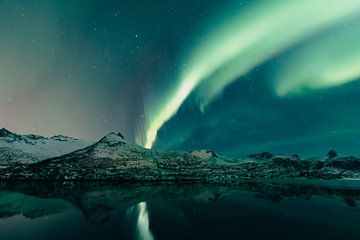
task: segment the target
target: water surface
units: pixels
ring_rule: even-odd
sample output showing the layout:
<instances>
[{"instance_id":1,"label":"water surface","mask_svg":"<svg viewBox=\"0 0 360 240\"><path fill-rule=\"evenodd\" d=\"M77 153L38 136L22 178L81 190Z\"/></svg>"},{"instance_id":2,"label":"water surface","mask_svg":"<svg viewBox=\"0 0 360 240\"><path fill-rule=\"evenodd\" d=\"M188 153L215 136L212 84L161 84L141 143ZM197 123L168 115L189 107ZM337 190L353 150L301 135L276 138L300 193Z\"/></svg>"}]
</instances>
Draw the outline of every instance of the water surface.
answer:
<instances>
[{"instance_id":1,"label":"water surface","mask_svg":"<svg viewBox=\"0 0 360 240\"><path fill-rule=\"evenodd\" d=\"M317 184L259 183L247 182L239 186L214 186L193 184L173 185L135 185L112 183L75 183L71 182L39 183L30 183L2 182L0 186L0 231L2 240L23 239L124 239L317 239L360 239L360 211L358 206L360 198L360 187L356 184Z\"/></svg>"}]
</instances>

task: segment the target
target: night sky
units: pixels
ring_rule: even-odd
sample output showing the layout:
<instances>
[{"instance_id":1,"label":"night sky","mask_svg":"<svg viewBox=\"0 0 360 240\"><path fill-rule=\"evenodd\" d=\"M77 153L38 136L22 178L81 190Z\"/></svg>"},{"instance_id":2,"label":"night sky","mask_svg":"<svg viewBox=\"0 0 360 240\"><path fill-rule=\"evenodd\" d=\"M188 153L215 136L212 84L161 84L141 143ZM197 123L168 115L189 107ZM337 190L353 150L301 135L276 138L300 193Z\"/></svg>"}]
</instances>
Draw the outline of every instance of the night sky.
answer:
<instances>
[{"instance_id":1,"label":"night sky","mask_svg":"<svg viewBox=\"0 0 360 240\"><path fill-rule=\"evenodd\" d=\"M262 1L225 0L221 1L199 0L116 0L64 0L60 1L40 0L0 0L0 126L19 133L33 133L47 136L62 134L93 141L112 131L121 131L128 140L149 148L164 149L210 149L232 155L241 155L253 152L267 151L305 155L324 155L330 148L349 154L360 154L360 80L360 54L360 0L272 0Z\"/></svg>"}]
</instances>

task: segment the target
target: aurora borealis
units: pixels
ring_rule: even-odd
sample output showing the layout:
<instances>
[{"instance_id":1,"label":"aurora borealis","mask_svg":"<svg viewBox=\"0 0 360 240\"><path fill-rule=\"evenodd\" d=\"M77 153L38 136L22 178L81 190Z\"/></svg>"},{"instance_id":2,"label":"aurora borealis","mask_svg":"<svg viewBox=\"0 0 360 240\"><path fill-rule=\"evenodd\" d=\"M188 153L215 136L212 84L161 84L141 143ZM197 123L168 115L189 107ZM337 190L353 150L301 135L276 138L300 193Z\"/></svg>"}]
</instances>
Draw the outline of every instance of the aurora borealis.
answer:
<instances>
[{"instance_id":1,"label":"aurora borealis","mask_svg":"<svg viewBox=\"0 0 360 240\"><path fill-rule=\"evenodd\" d=\"M261 1L250 6L243 12L229 20L227 24L216 29L202 42L189 62L189 69L185 69L184 74L174 96L170 98L166 106L155 117L148 130L146 146L150 147L155 139L157 130L168 120L173 116L186 98L200 83L204 82L202 87L205 98L200 100L201 107L222 91L230 83L250 71L258 65L271 58L281 51L335 22L359 13L360 3L353 0L340 2L332 1L330 5L335 11L322 11L323 7L330 1L318 1L307 0L303 1Z\"/></svg>"},{"instance_id":2,"label":"aurora borealis","mask_svg":"<svg viewBox=\"0 0 360 240\"><path fill-rule=\"evenodd\" d=\"M248 1L241 0L211 1L159 1L155 4L148 1L69 1L1 1L0 6L0 125L18 132L32 132L44 135L64 134L91 140L95 140L110 131L122 131L128 140L149 147L164 149L182 149L207 148L233 155L259 151L276 151L284 153L319 154L331 148L353 154L359 146L360 94L360 44L360 2L356 0Z\"/></svg>"}]
</instances>

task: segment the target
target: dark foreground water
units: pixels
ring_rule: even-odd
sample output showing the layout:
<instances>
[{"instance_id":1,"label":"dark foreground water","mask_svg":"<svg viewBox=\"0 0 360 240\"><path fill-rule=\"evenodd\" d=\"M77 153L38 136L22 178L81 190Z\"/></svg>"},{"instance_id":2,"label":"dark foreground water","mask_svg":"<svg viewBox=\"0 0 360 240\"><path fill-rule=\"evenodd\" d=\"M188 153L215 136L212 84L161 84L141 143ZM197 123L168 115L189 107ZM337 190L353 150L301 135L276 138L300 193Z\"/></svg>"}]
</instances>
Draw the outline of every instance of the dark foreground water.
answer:
<instances>
[{"instance_id":1,"label":"dark foreground water","mask_svg":"<svg viewBox=\"0 0 360 240\"><path fill-rule=\"evenodd\" d=\"M0 186L0 240L21 239L37 240L46 239L160 239L282 239L360 239L360 187L356 182L352 184L332 183L319 185L253 183L248 182L238 186L212 186L188 184L184 185L124 185L113 183L28 183L2 182Z\"/></svg>"}]
</instances>

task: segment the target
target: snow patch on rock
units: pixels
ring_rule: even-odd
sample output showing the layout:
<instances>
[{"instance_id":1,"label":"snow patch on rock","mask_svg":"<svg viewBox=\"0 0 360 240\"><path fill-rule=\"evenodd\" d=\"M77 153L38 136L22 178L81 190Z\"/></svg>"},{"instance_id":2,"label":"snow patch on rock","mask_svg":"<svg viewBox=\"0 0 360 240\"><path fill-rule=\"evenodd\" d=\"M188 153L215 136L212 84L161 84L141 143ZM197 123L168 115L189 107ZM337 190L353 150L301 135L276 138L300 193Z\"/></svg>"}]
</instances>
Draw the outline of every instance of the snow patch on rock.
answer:
<instances>
[{"instance_id":1,"label":"snow patch on rock","mask_svg":"<svg viewBox=\"0 0 360 240\"><path fill-rule=\"evenodd\" d=\"M192 155L198 157L202 159L208 160L208 159L213 157L217 157L215 152L214 152L210 150L195 150L191 152Z\"/></svg>"}]
</instances>

